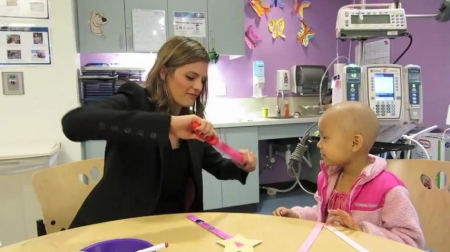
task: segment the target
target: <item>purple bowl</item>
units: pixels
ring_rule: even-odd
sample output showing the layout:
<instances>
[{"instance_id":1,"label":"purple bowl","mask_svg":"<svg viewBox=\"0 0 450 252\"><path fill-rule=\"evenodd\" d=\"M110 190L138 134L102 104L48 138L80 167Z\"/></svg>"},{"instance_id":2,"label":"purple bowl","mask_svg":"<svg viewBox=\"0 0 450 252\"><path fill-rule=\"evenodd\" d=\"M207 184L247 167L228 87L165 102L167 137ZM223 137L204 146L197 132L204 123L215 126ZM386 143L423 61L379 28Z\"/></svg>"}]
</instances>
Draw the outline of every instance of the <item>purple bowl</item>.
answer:
<instances>
[{"instance_id":1,"label":"purple bowl","mask_svg":"<svg viewBox=\"0 0 450 252\"><path fill-rule=\"evenodd\" d=\"M131 238L124 238L122 239L117 239L102 241L84 248L80 251L89 252L133 252L153 246L151 243L143 240Z\"/></svg>"}]
</instances>

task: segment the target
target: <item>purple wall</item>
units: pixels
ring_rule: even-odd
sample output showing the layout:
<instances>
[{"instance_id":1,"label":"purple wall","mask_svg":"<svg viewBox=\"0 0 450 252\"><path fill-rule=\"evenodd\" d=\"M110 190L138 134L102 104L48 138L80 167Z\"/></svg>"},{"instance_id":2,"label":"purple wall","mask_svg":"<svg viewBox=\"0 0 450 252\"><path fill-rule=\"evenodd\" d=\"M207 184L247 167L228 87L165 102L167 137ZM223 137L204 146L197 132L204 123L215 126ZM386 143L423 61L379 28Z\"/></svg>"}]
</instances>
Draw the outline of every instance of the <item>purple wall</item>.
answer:
<instances>
[{"instance_id":1,"label":"purple wall","mask_svg":"<svg viewBox=\"0 0 450 252\"><path fill-rule=\"evenodd\" d=\"M231 98L249 98L252 94L251 82L252 74L252 62L256 60L263 60L266 65L266 85L264 93L269 96L275 96L276 69L290 69L293 64L315 64L328 65L336 55L335 24L337 11L342 6L350 3L350 0L315 0L305 12L305 20L316 32L316 36L311 42L309 47L305 48L297 43L296 34L299 23L298 19L290 14L294 1L284 0L286 6L284 11L279 8L275 8L265 17L259 19L248 4L245 8L245 26L252 24L257 28L255 30L264 40L256 50L247 50L244 57L229 61L225 57L218 63L218 67L227 85L227 96ZM422 66L423 75L425 111L424 116L425 125L438 125L444 128L447 109L450 100L447 95L446 88L450 66L450 57L439 57L447 54L450 43L449 23L439 23L433 20L409 20L408 21L409 31L414 35L414 42L410 50L398 64L416 64ZM403 1L407 14L427 14L436 13L440 1L434 1L430 3L423 1ZM284 161L278 159L273 172L267 171L262 173L260 179L261 183L272 183L293 180L287 175ZM268 18L279 18L284 17L286 24L285 33L287 37L284 41L280 39L273 41L267 27ZM81 65L90 62L109 62L124 58L130 59L130 55L104 54L81 55ZM408 44L408 39L400 38L392 41L392 58L396 58ZM267 144L260 144L260 167L264 167L266 164ZM339 55L348 55L348 44L339 42ZM392 2L388 0L379 1L368 0L369 3L378 2Z\"/></svg>"},{"instance_id":2,"label":"purple wall","mask_svg":"<svg viewBox=\"0 0 450 252\"><path fill-rule=\"evenodd\" d=\"M310 41L310 45L306 48L297 42L296 36L300 22L296 16L290 15L293 8L294 1L288 0L284 0L285 6L284 10L280 8L274 8L268 13L266 17L259 18L248 3L245 6L245 28L252 24L255 28L255 32L262 37L263 41L256 49L251 50L246 47L246 56L230 61L219 61L218 66L228 85L227 89L228 97L239 98L249 98L252 94L252 61L261 60L265 62L265 66L266 82L264 90L264 95L271 96L276 96L276 71L282 69L290 70L293 65L300 64L307 64L328 65L336 57L335 26L336 14L339 8L347 3L349 0L337 0L333 1L325 0L317 0L313 1L310 7L305 10L305 21L312 29L316 30L316 34L313 40ZM280 19L282 16L285 21L285 40L278 38L274 41L268 28L268 19ZM344 52L349 46L345 43L340 43L340 53ZM268 5L271 1L265 1Z\"/></svg>"}]
</instances>

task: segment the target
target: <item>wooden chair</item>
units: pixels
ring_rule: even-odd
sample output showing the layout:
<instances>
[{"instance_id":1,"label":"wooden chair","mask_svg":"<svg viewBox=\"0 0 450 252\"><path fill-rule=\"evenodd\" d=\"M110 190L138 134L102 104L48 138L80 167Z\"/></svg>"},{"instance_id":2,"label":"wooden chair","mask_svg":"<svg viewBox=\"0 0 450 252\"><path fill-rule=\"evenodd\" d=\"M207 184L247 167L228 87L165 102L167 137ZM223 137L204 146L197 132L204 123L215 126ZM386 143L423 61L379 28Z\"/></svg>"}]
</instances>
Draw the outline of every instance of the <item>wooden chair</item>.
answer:
<instances>
[{"instance_id":1,"label":"wooden chair","mask_svg":"<svg viewBox=\"0 0 450 252\"><path fill-rule=\"evenodd\" d=\"M104 168L104 162L103 158L98 158L69 163L44 169L33 174L32 180L35 191L43 213L43 220L37 220L37 231L39 236L64 230L68 228L79 209L86 198L102 177Z\"/></svg>"},{"instance_id":2,"label":"wooden chair","mask_svg":"<svg viewBox=\"0 0 450 252\"><path fill-rule=\"evenodd\" d=\"M444 161L437 161L421 159L411 159L407 160L388 160L388 170L397 175L406 185L410 193L410 198L418 213L425 238L427 248L436 251L449 251L450 245L450 240L447 233L450 225L450 162Z\"/></svg>"}]
</instances>

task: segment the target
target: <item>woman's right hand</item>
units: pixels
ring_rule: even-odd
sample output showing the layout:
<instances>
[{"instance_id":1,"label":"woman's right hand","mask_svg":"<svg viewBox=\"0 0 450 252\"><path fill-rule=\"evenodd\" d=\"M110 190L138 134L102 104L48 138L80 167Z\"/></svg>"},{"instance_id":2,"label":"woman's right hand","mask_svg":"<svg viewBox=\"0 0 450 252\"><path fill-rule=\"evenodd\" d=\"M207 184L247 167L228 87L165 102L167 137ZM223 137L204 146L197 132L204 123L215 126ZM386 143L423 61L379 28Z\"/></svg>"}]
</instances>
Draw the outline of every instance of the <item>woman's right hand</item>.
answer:
<instances>
[{"instance_id":1,"label":"woman's right hand","mask_svg":"<svg viewBox=\"0 0 450 252\"><path fill-rule=\"evenodd\" d=\"M211 123L195 115L185 115L183 116L172 116L171 120L170 129L170 133L178 138L183 139L196 139L201 141L205 141L196 135L192 126L192 122L197 122L201 125L195 130L201 133L206 136L210 136L215 135L214 129Z\"/></svg>"},{"instance_id":2,"label":"woman's right hand","mask_svg":"<svg viewBox=\"0 0 450 252\"><path fill-rule=\"evenodd\" d=\"M273 213L274 216L286 217L293 218L299 218L299 217L298 213L288 208L282 207L278 207Z\"/></svg>"}]
</instances>

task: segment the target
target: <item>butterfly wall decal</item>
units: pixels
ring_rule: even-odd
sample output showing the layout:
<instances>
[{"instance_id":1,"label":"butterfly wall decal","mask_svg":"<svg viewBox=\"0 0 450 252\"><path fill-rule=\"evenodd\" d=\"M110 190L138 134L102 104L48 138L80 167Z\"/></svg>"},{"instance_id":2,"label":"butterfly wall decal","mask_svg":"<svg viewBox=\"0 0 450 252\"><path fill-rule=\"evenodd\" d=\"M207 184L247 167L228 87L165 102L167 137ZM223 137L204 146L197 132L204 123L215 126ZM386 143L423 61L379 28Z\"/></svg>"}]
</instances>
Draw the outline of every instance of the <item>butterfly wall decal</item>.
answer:
<instances>
[{"instance_id":1,"label":"butterfly wall decal","mask_svg":"<svg viewBox=\"0 0 450 252\"><path fill-rule=\"evenodd\" d=\"M253 9L259 17L261 17L265 14L269 12L270 12L270 8L265 5L263 0L247 0L250 5L251 5Z\"/></svg>"},{"instance_id":2,"label":"butterfly wall decal","mask_svg":"<svg viewBox=\"0 0 450 252\"><path fill-rule=\"evenodd\" d=\"M281 37L282 38L286 38L285 33L284 35L285 23L284 17L279 19L273 19L269 20L268 27L269 30L272 34L272 38L276 39L277 38Z\"/></svg>"},{"instance_id":3,"label":"butterfly wall decal","mask_svg":"<svg viewBox=\"0 0 450 252\"><path fill-rule=\"evenodd\" d=\"M271 0L270 8L277 7L284 8L285 4L284 4L283 0Z\"/></svg>"},{"instance_id":4,"label":"butterfly wall decal","mask_svg":"<svg viewBox=\"0 0 450 252\"><path fill-rule=\"evenodd\" d=\"M253 29L253 25L249 25L246 30L245 33L245 42L249 48L249 49L253 49L257 47L262 41L261 37L257 34L255 33Z\"/></svg>"},{"instance_id":5,"label":"butterfly wall decal","mask_svg":"<svg viewBox=\"0 0 450 252\"><path fill-rule=\"evenodd\" d=\"M301 22L297 34L297 41L303 45L304 47L308 47L310 40L314 38L315 34L315 31L310 28L305 22Z\"/></svg>"},{"instance_id":6,"label":"butterfly wall decal","mask_svg":"<svg viewBox=\"0 0 450 252\"><path fill-rule=\"evenodd\" d=\"M299 0L293 0L295 1L294 8L292 12L292 14L298 15L297 16L302 22L304 19L304 9L310 7L311 3L312 2Z\"/></svg>"}]
</instances>

